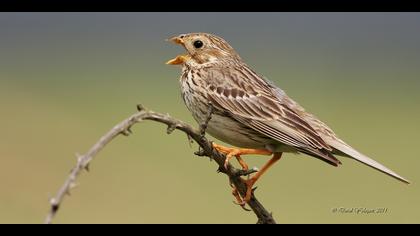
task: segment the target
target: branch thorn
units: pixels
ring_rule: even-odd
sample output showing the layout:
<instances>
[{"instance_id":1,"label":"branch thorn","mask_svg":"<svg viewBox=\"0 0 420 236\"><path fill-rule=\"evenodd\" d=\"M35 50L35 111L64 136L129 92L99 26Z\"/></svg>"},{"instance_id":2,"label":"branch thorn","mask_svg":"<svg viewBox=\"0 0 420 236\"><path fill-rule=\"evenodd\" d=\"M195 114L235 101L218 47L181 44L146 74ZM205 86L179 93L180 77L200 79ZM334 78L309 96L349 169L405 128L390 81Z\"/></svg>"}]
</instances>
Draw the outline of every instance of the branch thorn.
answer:
<instances>
[{"instance_id":1,"label":"branch thorn","mask_svg":"<svg viewBox=\"0 0 420 236\"><path fill-rule=\"evenodd\" d=\"M145 110L145 107L141 104L137 104L137 109L139 112Z\"/></svg>"}]
</instances>

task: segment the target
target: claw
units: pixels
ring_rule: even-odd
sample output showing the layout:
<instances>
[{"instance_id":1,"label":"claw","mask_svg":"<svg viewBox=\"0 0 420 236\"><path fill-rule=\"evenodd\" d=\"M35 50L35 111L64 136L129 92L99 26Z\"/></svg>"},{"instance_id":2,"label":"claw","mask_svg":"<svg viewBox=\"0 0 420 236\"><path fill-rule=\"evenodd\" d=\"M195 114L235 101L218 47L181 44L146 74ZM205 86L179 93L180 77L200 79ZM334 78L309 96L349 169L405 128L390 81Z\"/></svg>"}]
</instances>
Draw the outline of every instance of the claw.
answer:
<instances>
[{"instance_id":1,"label":"claw","mask_svg":"<svg viewBox=\"0 0 420 236\"><path fill-rule=\"evenodd\" d=\"M242 209L246 211L253 211L250 209L246 208L245 203L241 202L241 203L233 201L232 202L236 205L242 206L241 207Z\"/></svg>"},{"instance_id":2,"label":"claw","mask_svg":"<svg viewBox=\"0 0 420 236\"><path fill-rule=\"evenodd\" d=\"M231 183L230 184L233 189L232 190L232 194L236 199L237 200L232 202L236 205L242 206L241 207L242 209L246 211L251 211L251 210L245 207L245 204L238 191L236 187Z\"/></svg>"}]
</instances>

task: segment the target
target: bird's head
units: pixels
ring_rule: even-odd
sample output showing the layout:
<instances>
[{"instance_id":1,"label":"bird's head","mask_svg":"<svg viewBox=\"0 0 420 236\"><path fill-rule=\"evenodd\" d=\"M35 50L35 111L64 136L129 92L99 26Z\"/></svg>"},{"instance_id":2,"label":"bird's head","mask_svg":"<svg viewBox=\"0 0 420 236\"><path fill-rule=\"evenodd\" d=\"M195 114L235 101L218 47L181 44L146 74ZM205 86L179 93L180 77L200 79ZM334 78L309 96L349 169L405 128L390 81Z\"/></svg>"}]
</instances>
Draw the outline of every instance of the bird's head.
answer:
<instances>
[{"instance_id":1,"label":"bird's head","mask_svg":"<svg viewBox=\"0 0 420 236\"><path fill-rule=\"evenodd\" d=\"M223 39L217 36L211 34L205 33L191 33L187 34L182 34L169 39L167 40L180 45L182 45L188 53L184 55L180 55L173 59L168 61L167 64L174 65L181 65L185 63L190 64L198 64L198 65L207 63L218 62L222 60L240 60L239 56L231 46Z\"/></svg>"}]
</instances>

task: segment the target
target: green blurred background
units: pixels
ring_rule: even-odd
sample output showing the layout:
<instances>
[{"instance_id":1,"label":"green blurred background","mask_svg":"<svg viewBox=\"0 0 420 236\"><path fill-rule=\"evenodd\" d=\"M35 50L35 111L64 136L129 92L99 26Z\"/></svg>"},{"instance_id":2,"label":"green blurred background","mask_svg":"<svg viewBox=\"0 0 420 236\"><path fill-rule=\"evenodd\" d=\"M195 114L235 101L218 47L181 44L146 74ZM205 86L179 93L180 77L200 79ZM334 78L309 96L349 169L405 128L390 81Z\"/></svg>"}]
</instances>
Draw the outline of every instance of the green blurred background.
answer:
<instances>
[{"instance_id":1,"label":"green blurred background","mask_svg":"<svg viewBox=\"0 0 420 236\"><path fill-rule=\"evenodd\" d=\"M420 223L419 157L416 149L419 145L420 119L419 101L420 97L420 14L415 13L116 13L0 13L0 102L1 106L0 167L0 223L41 223L47 213L49 197L55 194L76 161L75 152L84 153L102 135L114 125L134 112L137 103L195 124L182 102L178 84L179 68L167 66L163 64L183 50L164 41L167 37L188 32L210 32L224 37L254 69L272 80L297 101L332 127L338 135L356 148L411 180L413 184L408 186L352 160L341 158L343 165L337 169L308 156L287 154L258 184L257 195L280 223ZM71 197L66 199L56 219L55 223L256 223L256 217L233 204L227 177L216 173L216 165L207 159L194 156L196 145L190 148L184 133L165 134L165 126L149 121L134 127L132 137L120 137L105 149L92 164L90 173L82 175ZM338 207L388 208L385 214L332 213L332 209ZM268 157L245 157L251 166L261 166Z\"/></svg>"}]
</instances>

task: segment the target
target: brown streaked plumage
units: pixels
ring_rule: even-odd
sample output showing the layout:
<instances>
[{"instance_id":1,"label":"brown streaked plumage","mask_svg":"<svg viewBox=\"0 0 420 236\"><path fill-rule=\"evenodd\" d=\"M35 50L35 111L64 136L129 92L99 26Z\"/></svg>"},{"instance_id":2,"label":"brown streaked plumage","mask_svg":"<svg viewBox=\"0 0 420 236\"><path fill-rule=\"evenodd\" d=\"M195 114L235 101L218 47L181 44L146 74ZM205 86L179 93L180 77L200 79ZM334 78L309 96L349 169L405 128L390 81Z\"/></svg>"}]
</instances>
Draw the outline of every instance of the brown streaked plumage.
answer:
<instances>
[{"instance_id":1,"label":"brown streaked plumage","mask_svg":"<svg viewBox=\"0 0 420 236\"><path fill-rule=\"evenodd\" d=\"M334 155L350 157L406 183L410 182L391 170L357 151L336 136L330 128L313 115L307 112L297 103L287 96L285 92L246 65L232 47L223 39L217 36L205 33L191 33L177 36L170 39L170 41L180 44L186 49L187 53L169 61L168 64L182 65L182 73L180 80L183 100L195 119L201 123L206 117L210 102L214 108L214 114L208 125L207 132L216 138L239 148L228 148L217 146L219 150L227 154L229 158L235 156L241 161L240 154L259 153L265 155L273 153L273 158L257 174L247 181L249 189L266 170L280 158L282 152L301 152L317 158L335 166L342 164ZM244 203L250 199L251 189L244 198Z\"/></svg>"}]
</instances>

